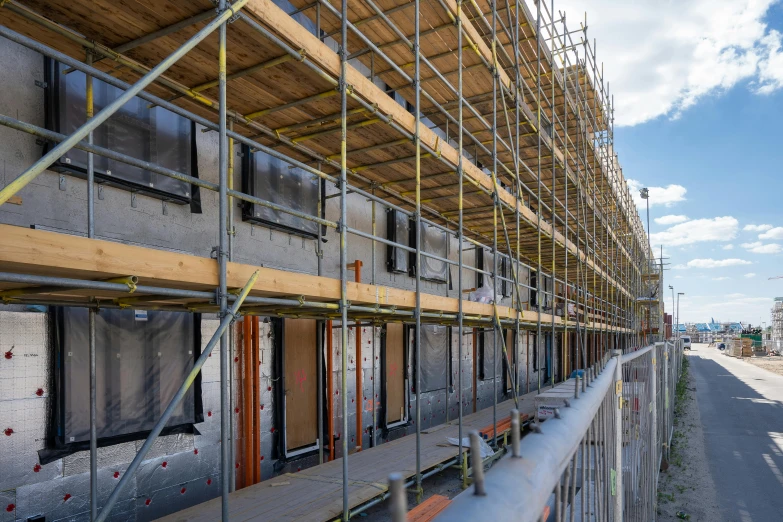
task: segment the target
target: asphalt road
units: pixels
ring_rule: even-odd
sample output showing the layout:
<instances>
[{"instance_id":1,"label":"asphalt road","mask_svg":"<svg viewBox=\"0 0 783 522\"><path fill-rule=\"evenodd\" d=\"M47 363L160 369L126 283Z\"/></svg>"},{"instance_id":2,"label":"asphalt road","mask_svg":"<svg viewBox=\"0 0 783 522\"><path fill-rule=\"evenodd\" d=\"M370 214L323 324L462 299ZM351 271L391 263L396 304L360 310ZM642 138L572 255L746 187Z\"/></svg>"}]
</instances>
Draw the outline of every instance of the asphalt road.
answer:
<instances>
[{"instance_id":1,"label":"asphalt road","mask_svg":"<svg viewBox=\"0 0 783 522\"><path fill-rule=\"evenodd\" d=\"M690 369L696 384L696 396L701 417L709 467L724 520L750 522L783 521L783 377L739 360L724 355L717 349L695 344L690 357Z\"/></svg>"}]
</instances>

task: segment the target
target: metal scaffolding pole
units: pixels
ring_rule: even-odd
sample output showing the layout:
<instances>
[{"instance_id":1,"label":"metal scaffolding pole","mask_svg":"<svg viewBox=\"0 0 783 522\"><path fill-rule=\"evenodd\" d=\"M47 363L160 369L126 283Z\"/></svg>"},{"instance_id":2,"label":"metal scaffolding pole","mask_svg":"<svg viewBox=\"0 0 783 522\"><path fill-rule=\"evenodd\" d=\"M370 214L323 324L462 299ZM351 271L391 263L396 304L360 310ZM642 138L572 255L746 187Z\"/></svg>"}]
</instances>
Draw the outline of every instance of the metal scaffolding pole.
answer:
<instances>
[{"instance_id":1,"label":"metal scaffolding pole","mask_svg":"<svg viewBox=\"0 0 783 522\"><path fill-rule=\"evenodd\" d=\"M223 336L258 279L259 272L255 271L240 292L232 306L222 318L218 328L209 341L187 376L171 400L160 418L152 429L132 461L109 496L103 508L97 518L95 522L105 522L123 490L128 483L132 481L136 472L157 438L171 417L200 372L218 341Z\"/></svg>"},{"instance_id":2,"label":"metal scaffolding pole","mask_svg":"<svg viewBox=\"0 0 783 522\"><path fill-rule=\"evenodd\" d=\"M91 513L90 520L96 520L98 513L97 451L97 355L95 326L95 309L90 308L88 312L89 331L88 335L89 349L89 361L90 427L90 505ZM87 158L87 214L88 218L87 229L87 238L95 238L94 195L94 155L88 151ZM94 117L94 92L92 76L86 75L85 79L86 97L86 116L88 121ZM91 66L93 59L92 52L87 49L85 63ZM93 133L91 130L88 135L88 144L93 144Z\"/></svg>"},{"instance_id":3,"label":"metal scaffolding pole","mask_svg":"<svg viewBox=\"0 0 783 522\"><path fill-rule=\"evenodd\" d=\"M554 367L556 338L555 323L555 317L557 308L556 291L556 236L557 224L556 205L557 201L556 194L556 154L553 153L556 148L557 127L555 123L557 120L555 108L555 90L554 73L556 66L554 54L554 43L555 27L554 22L549 26L550 38L550 49L553 53L550 68L552 75L550 78L552 99L551 104L552 118L551 148L553 152L552 157L552 164L551 181L552 205L551 210L552 224L552 263L551 267L552 271L551 304L551 352L550 359ZM554 0L551 0L551 6L550 17L554 11ZM551 383L553 389L555 385L555 377L553 371ZM565 228L567 228L567 210L566 208L565 219ZM561 360L560 366L565 362Z\"/></svg>"},{"instance_id":4,"label":"metal scaffolding pole","mask_svg":"<svg viewBox=\"0 0 783 522\"><path fill-rule=\"evenodd\" d=\"M422 223L421 216L421 149L420 136L421 114L420 55L420 0L415 0L414 27L414 44L412 49L414 56L414 101L415 121L414 136L416 152L415 168L416 184L416 209L415 216L416 228L415 233L416 241L415 264L415 356L416 362L415 366L416 420L416 487L417 501L421 499L423 492L422 486L421 465L421 359L421 246L422 235L421 230Z\"/></svg>"},{"instance_id":5,"label":"metal scaffolding pole","mask_svg":"<svg viewBox=\"0 0 783 522\"><path fill-rule=\"evenodd\" d=\"M541 147L542 143L541 128L541 46L540 38L541 22L541 11L540 2L536 2L536 60L537 64L536 85L537 123L536 129L537 133L537 206L536 210L537 218L537 252L536 291L537 323L536 348L538 384L537 389L540 394L542 384L541 345L542 328L541 321L541 303L542 299L541 290L542 277L541 268L541 210L540 206L541 196Z\"/></svg>"},{"instance_id":6,"label":"metal scaffolding pole","mask_svg":"<svg viewBox=\"0 0 783 522\"><path fill-rule=\"evenodd\" d=\"M219 174L219 241L217 254L219 287L218 292L219 314L222 321L226 316L228 307L227 294L227 267L228 245L227 217L228 211L228 151L226 105L226 47L227 27L225 18L219 27L218 72L219 102L219 156L218 160ZM221 445L221 503L223 520L229 520L229 500L231 477L234 467L231 462L231 420L230 389L232 384L229 380L229 356L228 333L225 329L220 338L220 355ZM219 9L222 13L226 8L226 0L220 0Z\"/></svg>"},{"instance_id":7,"label":"metal scaffolding pole","mask_svg":"<svg viewBox=\"0 0 783 522\"><path fill-rule=\"evenodd\" d=\"M457 0L457 22L458 44L457 48L458 58L458 164L457 166L459 188L458 211L459 209L458 223L458 346L458 400L459 404L458 423L458 456L462 462L463 456L463 356L463 345L464 341L463 328L464 317L463 312L463 246L464 234L463 230L464 220L463 183L464 179L463 164L463 109L462 105L463 97L463 42L462 19L462 0ZM463 484L467 477L462 477ZM465 467L461 469L465 472Z\"/></svg>"},{"instance_id":8,"label":"metal scaffolding pole","mask_svg":"<svg viewBox=\"0 0 783 522\"><path fill-rule=\"evenodd\" d=\"M497 229L498 225L499 192L500 188L497 181L497 169L498 165L497 156L497 107L498 71L496 29L496 0L491 0L492 20L492 57L493 61L492 76L493 80L492 141L492 174L494 179L493 204L493 268L492 273L493 295L493 303L497 307L498 299L498 253L497 249L498 239ZM497 383L498 337L503 334L498 322L493 326L493 367L492 371L493 379L493 446L497 448Z\"/></svg>"},{"instance_id":9,"label":"metal scaffolding pole","mask_svg":"<svg viewBox=\"0 0 783 522\"><path fill-rule=\"evenodd\" d=\"M339 84L341 112L340 193L340 271L341 297L340 301L341 323L341 390L343 423L342 430L342 503L343 507L342 518L344 522L350 518L348 471L348 407L347 384L348 358L347 352L348 346L348 310L347 287L347 94L348 90L347 79L348 55L348 0L342 0L340 16L341 30L341 38L339 50L340 56L340 77ZM357 372L361 366L357 361Z\"/></svg>"}]
</instances>

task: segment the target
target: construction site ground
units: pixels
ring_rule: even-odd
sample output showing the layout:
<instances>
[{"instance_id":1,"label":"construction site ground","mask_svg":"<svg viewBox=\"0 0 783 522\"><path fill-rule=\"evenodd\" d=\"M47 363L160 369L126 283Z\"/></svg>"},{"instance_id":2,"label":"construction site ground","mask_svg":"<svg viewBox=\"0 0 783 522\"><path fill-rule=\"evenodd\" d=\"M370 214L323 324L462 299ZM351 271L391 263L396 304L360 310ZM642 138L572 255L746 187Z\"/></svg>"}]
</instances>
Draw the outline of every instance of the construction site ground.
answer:
<instances>
[{"instance_id":1,"label":"construction site ground","mask_svg":"<svg viewBox=\"0 0 783 522\"><path fill-rule=\"evenodd\" d=\"M705 448L705 441L699 409L696 399L696 383L693 374L688 371L690 357L699 357L699 352L708 349L706 344L694 344L691 353L687 352L683 365L685 374L677 389L674 428L668 463L668 469L665 463L662 468L667 468L659 475L658 504L658 521L672 521L681 520L676 513L681 512L689 516L691 521L717 521L722 520L715 492L715 487L709 468Z\"/></svg>"},{"instance_id":2,"label":"construction site ground","mask_svg":"<svg viewBox=\"0 0 783 522\"><path fill-rule=\"evenodd\" d=\"M758 357L742 358L743 361L754 365L779 375L783 375L783 356L766 356L762 357Z\"/></svg>"}]
</instances>

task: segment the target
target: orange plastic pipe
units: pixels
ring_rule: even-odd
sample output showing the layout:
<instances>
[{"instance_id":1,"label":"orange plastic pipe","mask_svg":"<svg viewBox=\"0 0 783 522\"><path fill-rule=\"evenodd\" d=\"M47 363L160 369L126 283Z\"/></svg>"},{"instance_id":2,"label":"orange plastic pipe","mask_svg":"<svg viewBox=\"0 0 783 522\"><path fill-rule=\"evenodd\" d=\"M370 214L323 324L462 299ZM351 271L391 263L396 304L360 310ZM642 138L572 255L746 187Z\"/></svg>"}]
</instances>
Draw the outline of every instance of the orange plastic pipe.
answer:
<instances>
[{"instance_id":1,"label":"orange plastic pipe","mask_svg":"<svg viewBox=\"0 0 783 522\"><path fill-rule=\"evenodd\" d=\"M242 365L243 369L242 378L242 414L240 417L242 421L243 453L242 457L244 477L243 486L248 486L252 484L252 427L253 423L252 406L252 394L253 386L251 368L252 370L251 355L251 318L247 315L242 322L243 331L242 340Z\"/></svg>"},{"instance_id":2,"label":"orange plastic pipe","mask_svg":"<svg viewBox=\"0 0 783 522\"><path fill-rule=\"evenodd\" d=\"M260 348L259 325L260 318L253 315L251 345L252 354L251 358L252 370L252 398L252 415L253 423L251 428L251 432L253 443L253 472L254 484L261 481L261 467L260 463L261 451L260 428L261 419L260 418Z\"/></svg>"}]
</instances>

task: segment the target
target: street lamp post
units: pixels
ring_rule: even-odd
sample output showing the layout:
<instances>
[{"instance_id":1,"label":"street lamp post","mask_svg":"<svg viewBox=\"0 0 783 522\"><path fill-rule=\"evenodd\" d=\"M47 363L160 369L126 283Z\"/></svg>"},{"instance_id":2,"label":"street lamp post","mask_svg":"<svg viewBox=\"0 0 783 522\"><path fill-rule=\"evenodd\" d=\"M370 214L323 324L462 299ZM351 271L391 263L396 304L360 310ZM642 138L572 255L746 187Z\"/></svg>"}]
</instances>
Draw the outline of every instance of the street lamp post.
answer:
<instances>
[{"instance_id":1,"label":"street lamp post","mask_svg":"<svg viewBox=\"0 0 783 522\"><path fill-rule=\"evenodd\" d=\"M647 221L648 248L648 250L651 254L650 231L650 224L649 201L649 188L642 188L640 191L640 196L646 201Z\"/></svg>"},{"instance_id":2,"label":"street lamp post","mask_svg":"<svg viewBox=\"0 0 783 522\"><path fill-rule=\"evenodd\" d=\"M680 297L681 295L685 295L686 294L682 292L678 292L677 295L677 344L679 341L680 336L679 323L679 303Z\"/></svg>"},{"instance_id":3,"label":"street lamp post","mask_svg":"<svg viewBox=\"0 0 783 522\"><path fill-rule=\"evenodd\" d=\"M675 311L675 306L674 287L671 285L669 285L669 289L672 290L672 316L674 319L675 315L674 313ZM674 329L672 331L672 337L675 337ZM674 328L674 324L673 327Z\"/></svg>"}]
</instances>

